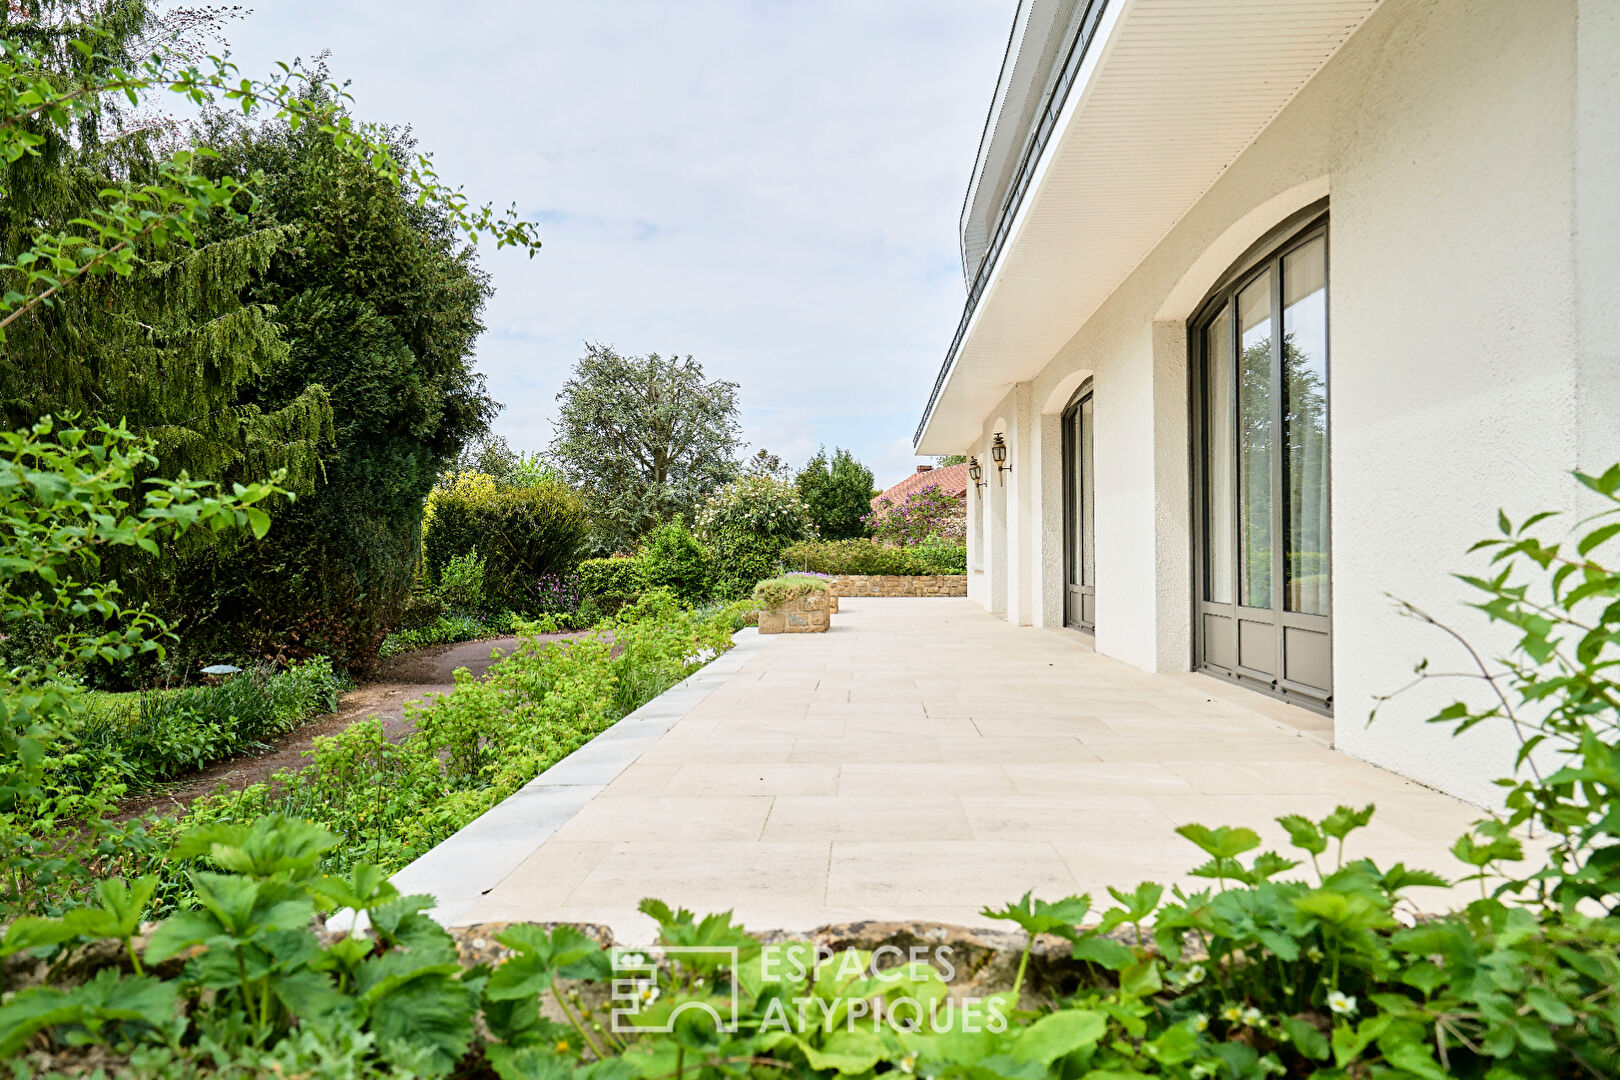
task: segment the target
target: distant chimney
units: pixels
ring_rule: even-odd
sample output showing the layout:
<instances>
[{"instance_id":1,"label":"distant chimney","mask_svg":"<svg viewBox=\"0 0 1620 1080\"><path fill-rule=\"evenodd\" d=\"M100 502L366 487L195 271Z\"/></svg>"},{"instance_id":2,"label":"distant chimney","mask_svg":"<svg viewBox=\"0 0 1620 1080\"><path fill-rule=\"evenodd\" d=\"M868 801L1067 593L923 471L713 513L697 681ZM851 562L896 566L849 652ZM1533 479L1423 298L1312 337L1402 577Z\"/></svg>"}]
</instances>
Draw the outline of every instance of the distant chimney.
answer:
<instances>
[{"instance_id":1,"label":"distant chimney","mask_svg":"<svg viewBox=\"0 0 1620 1080\"><path fill-rule=\"evenodd\" d=\"M930 464L918 464L916 467L916 473L924 473L932 470L933 466Z\"/></svg>"}]
</instances>

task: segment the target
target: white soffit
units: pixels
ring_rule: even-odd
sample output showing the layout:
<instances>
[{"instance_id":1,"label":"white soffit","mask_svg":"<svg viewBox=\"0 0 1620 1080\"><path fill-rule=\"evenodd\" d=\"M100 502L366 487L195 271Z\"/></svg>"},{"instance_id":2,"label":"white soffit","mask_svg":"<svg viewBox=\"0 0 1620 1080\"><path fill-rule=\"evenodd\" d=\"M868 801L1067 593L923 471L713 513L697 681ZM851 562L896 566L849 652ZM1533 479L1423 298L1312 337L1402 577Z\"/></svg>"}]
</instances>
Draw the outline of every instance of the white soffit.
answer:
<instances>
[{"instance_id":1,"label":"white soffit","mask_svg":"<svg viewBox=\"0 0 1620 1080\"><path fill-rule=\"evenodd\" d=\"M1086 61L986 289L976 309L917 449L923 453L960 452L979 436L983 416L1013 384L1031 379L1374 10L1379 0L1112 0Z\"/></svg>"}]
</instances>

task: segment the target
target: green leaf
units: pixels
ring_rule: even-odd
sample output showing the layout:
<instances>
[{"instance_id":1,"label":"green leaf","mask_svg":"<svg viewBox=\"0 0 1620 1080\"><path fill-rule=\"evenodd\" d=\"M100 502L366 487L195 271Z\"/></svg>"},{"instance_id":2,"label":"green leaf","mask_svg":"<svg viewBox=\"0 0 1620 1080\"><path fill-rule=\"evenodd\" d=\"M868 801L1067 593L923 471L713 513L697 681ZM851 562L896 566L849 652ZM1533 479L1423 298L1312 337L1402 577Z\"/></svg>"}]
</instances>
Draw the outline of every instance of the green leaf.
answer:
<instances>
[{"instance_id":1,"label":"green leaf","mask_svg":"<svg viewBox=\"0 0 1620 1080\"><path fill-rule=\"evenodd\" d=\"M1257 833L1248 828L1224 826L1214 829L1198 824L1188 824L1176 828L1176 833L1191 841L1215 859L1233 858L1260 845L1261 841Z\"/></svg>"},{"instance_id":2,"label":"green leaf","mask_svg":"<svg viewBox=\"0 0 1620 1080\"><path fill-rule=\"evenodd\" d=\"M1329 1039L1314 1025L1302 1017L1285 1017L1279 1022L1283 1032L1301 1055L1312 1060L1326 1060L1330 1052Z\"/></svg>"},{"instance_id":3,"label":"green leaf","mask_svg":"<svg viewBox=\"0 0 1620 1080\"><path fill-rule=\"evenodd\" d=\"M401 1067L426 1061L438 1075L447 1075L465 1055L472 1039L474 1027L474 1009L466 988L443 973L408 980L371 1003L369 1028L377 1037L382 1058Z\"/></svg>"},{"instance_id":4,"label":"green leaf","mask_svg":"<svg viewBox=\"0 0 1620 1080\"><path fill-rule=\"evenodd\" d=\"M1325 835L1342 841L1353 831L1369 824L1375 810L1374 805L1370 804L1358 811L1348 806L1339 806L1321 822L1321 830Z\"/></svg>"},{"instance_id":5,"label":"green leaf","mask_svg":"<svg viewBox=\"0 0 1620 1080\"><path fill-rule=\"evenodd\" d=\"M1098 936L1086 936L1074 944L1072 954L1075 959L1092 962L1110 970L1119 971L1136 962L1136 956L1131 949L1113 940Z\"/></svg>"},{"instance_id":6,"label":"green leaf","mask_svg":"<svg viewBox=\"0 0 1620 1080\"><path fill-rule=\"evenodd\" d=\"M555 1053L550 1047L534 1046L515 1047L499 1044L490 1044L485 1047L485 1054L500 1080L571 1080L574 1062Z\"/></svg>"},{"instance_id":7,"label":"green leaf","mask_svg":"<svg viewBox=\"0 0 1620 1080\"><path fill-rule=\"evenodd\" d=\"M1315 823L1300 815L1294 814L1276 818L1277 822L1288 832L1291 844L1313 855L1319 856L1327 851L1327 840L1322 834Z\"/></svg>"},{"instance_id":8,"label":"green leaf","mask_svg":"<svg viewBox=\"0 0 1620 1080\"><path fill-rule=\"evenodd\" d=\"M1076 928L1091 908L1090 895L1072 895L1054 902L1041 901L1034 898L1032 893L1026 893L1021 899L1000 909L982 908L980 914L985 917L1013 921L1032 937L1044 933L1073 939Z\"/></svg>"},{"instance_id":9,"label":"green leaf","mask_svg":"<svg viewBox=\"0 0 1620 1080\"><path fill-rule=\"evenodd\" d=\"M1036 1061L1044 1065L1083 1047L1096 1044L1107 1031L1106 1015L1099 1012L1080 1010L1065 1010L1045 1016L1022 1031L1012 1046L1012 1056L1019 1061Z\"/></svg>"}]
</instances>

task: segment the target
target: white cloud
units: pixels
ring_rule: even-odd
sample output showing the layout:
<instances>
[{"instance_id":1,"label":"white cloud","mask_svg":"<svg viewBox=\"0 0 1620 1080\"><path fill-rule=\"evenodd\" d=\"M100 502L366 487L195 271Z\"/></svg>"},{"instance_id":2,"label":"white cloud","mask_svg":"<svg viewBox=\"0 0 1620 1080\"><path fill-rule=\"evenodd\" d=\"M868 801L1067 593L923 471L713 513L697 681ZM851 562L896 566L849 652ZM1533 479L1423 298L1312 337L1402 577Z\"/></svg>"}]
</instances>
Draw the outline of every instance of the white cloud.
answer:
<instances>
[{"instance_id":1,"label":"white cloud","mask_svg":"<svg viewBox=\"0 0 1620 1080\"><path fill-rule=\"evenodd\" d=\"M963 294L956 245L956 220L1013 9L1012 0L847 0L819 3L778 0L568 0L438 3L427 0L282 0L230 28L235 57L247 73L267 71L272 61L330 50L333 74L349 80L363 119L410 124L445 176L476 198L515 203L542 223L545 247L532 261L509 251L483 255L497 289L477 358L504 410L496 426L515 446L537 450L549 441L555 394L585 340L610 342L624 352L692 353L711 374L739 382L747 438L799 463L820 444L849 446L889 485L911 470L909 439L958 317Z\"/></svg>"}]
</instances>

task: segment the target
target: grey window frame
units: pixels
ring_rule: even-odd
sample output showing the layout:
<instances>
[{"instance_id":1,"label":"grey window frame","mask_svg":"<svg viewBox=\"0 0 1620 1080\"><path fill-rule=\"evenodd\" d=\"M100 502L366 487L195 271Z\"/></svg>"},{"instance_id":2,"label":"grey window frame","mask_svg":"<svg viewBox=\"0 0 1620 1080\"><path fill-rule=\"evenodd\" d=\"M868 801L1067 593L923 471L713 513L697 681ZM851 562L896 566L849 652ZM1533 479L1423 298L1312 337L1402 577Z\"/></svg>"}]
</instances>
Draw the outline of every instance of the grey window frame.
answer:
<instances>
[{"instance_id":1,"label":"grey window frame","mask_svg":"<svg viewBox=\"0 0 1620 1080\"><path fill-rule=\"evenodd\" d=\"M1063 625L1090 633L1095 633L1095 584L1096 580L1095 545L1095 431L1091 432L1092 454L1084 460L1080 459L1075 437L1081 406L1089 399L1092 403L1092 424L1095 428L1096 402L1092 377L1088 377L1074 393L1060 414L1060 444L1062 468L1063 530ZM1092 541L1092 584L1071 581L1075 565L1075 546L1083 542L1088 531ZM1082 471L1090 468L1093 488L1092 514L1081 522L1079 536L1075 536L1076 502L1081 499Z\"/></svg>"},{"instance_id":2,"label":"grey window frame","mask_svg":"<svg viewBox=\"0 0 1620 1080\"><path fill-rule=\"evenodd\" d=\"M1291 215L1249 248L1206 295L1188 322L1188 391L1192 594L1190 608L1194 669L1324 714L1332 715L1332 524L1327 535L1328 601L1323 615L1307 615L1286 611L1285 573L1287 532L1283 425L1284 391L1280 381L1284 333L1281 306L1283 258L1320 236L1327 250L1327 323L1330 344L1332 320L1331 243L1326 199ZM1236 512L1240 486L1237 431L1241 353L1236 347L1240 326L1234 310L1231 322L1234 335L1229 393L1234 436L1222 452L1231 455L1232 477L1233 566L1230 604L1206 601L1209 541L1208 465L1213 448L1208 445L1205 381L1208 360L1206 330L1222 311L1232 308L1240 291L1268 270L1272 273L1271 318L1273 322L1271 370L1272 428L1270 472L1273 538L1271 608L1257 609L1242 605L1240 524ZM1326 637L1325 686L1288 678L1287 641L1317 636ZM1269 611L1276 645L1270 670L1243 665L1240 643L1245 626L1258 626ZM1231 664L1210 660L1211 618L1226 617L1214 609L1229 609L1232 623ZM1327 360L1327 427L1323 438L1329 450L1328 501L1331 524L1332 360L1330 345Z\"/></svg>"}]
</instances>

